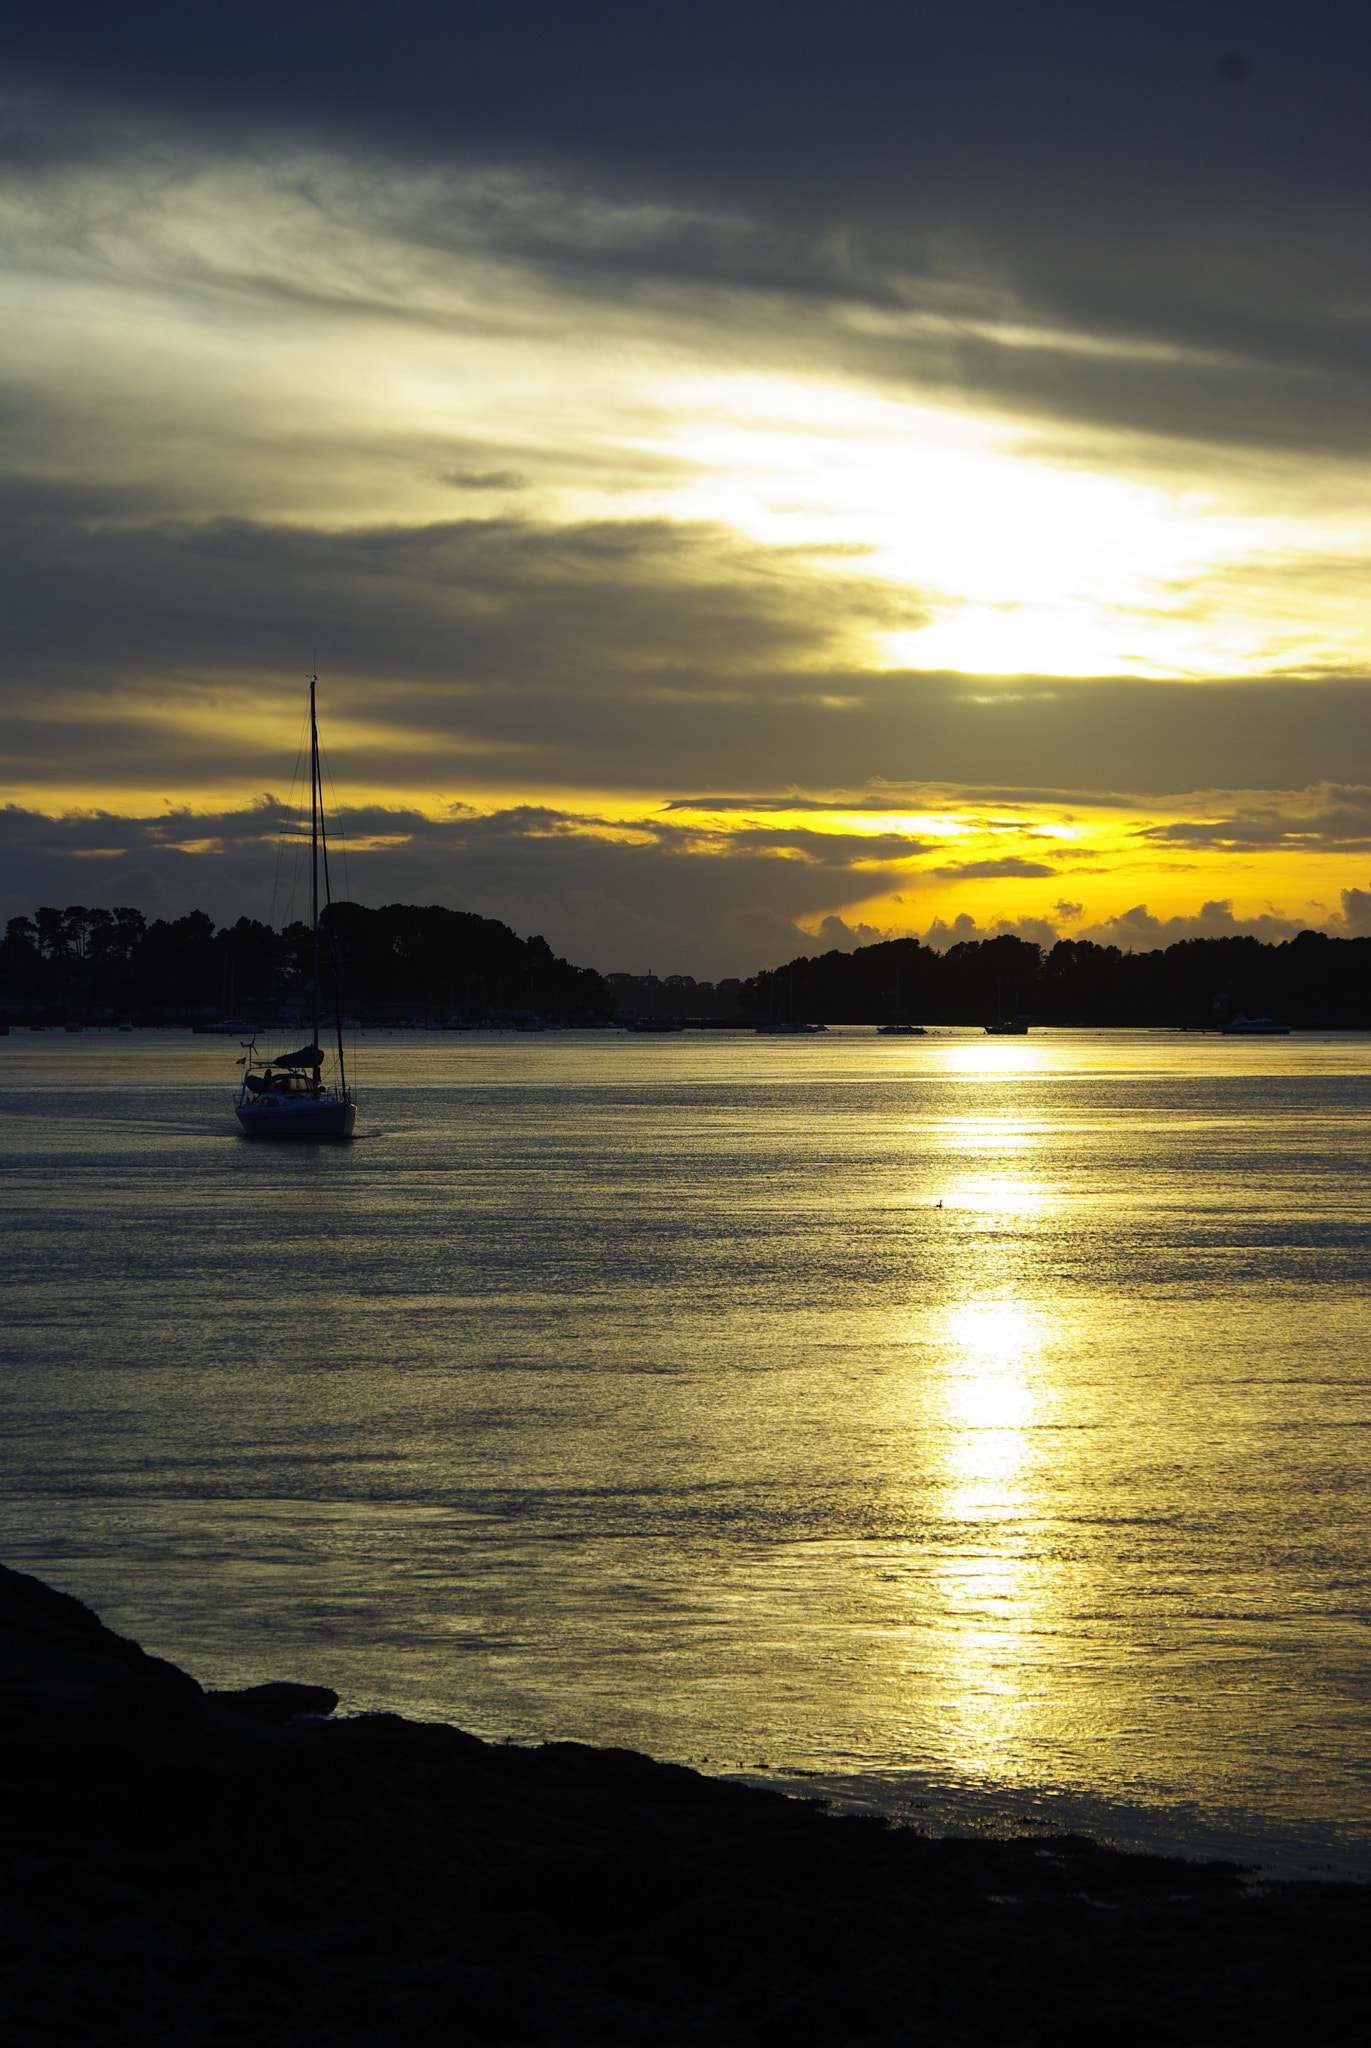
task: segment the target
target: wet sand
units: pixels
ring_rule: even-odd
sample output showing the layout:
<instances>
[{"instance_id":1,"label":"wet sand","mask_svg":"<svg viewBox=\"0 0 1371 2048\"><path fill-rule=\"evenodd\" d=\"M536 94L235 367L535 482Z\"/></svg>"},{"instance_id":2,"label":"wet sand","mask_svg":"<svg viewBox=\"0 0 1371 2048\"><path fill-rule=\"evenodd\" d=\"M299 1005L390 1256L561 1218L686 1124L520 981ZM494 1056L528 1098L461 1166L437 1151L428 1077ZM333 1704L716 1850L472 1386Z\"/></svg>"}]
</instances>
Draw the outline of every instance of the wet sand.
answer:
<instances>
[{"instance_id":1,"label":"wet sand","mask_svg":"<svg viewBox=\"0 0 1371 2048\"><path fill-rule=\"evenodd\" d=\"M994 1842L934 1839L621 1752L561 1743L530 1749L487 1745L454 1729L382 1716L329 1718L332 1695L289 1686L218 1696L104 1629L90 1611L32 1579L0 1569L0 1716L4 1809L0 1999L9 2043L160 2044L620 2043L663 2044L1018 2044L1359 2043L1371 2038L1371 1887L1262 1883L1235 1866L1117 1854L1075 1836Z\"/></svg>"}]
</instances>

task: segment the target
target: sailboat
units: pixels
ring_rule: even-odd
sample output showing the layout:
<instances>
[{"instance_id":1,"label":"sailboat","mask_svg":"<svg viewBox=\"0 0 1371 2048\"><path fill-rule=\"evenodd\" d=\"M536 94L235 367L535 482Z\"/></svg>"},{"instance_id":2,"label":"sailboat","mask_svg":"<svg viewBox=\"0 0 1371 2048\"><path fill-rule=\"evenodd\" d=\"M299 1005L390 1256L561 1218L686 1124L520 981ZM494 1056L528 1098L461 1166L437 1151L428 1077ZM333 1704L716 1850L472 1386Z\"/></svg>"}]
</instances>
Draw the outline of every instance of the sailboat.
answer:
<instances>
[{"instance_id":1,"label":"sailboat","mask_svg":"<svg viewBox=\"0 0 1371 2048\"><path fill-rule=\"evenodd\" d=\"M895 1006L891 1022L877 1026L877 1035L926 1035L925 1027L904 1018L900 1004L900 971L898 963L895 970Z\"/></svg>"},{"instance_id":2,"label":"sailboat","mask_svg":"<svg viewBox=\"0 0 1371 2048\"><path fill-rule=\"evenodd\" d=\"M309 1042L287 1054L267 1058L257 1053L255 1034L244 1046L243 1077L235 1108L238 1119L246 1135L270 1137L343 1138L351 1136L356 1122L356 1104L346 1078L334 923L328 914L331 904L316 705L317 675L309 676L312 972L309 995L311 1030ZM320 965L321 935L327 943L333 1009L331 1034L335 1047L336 1075L325 1081L326 1056L320 1045ZM320 901L321 868L324 888L322 921Z\"/></svg>"},{"instance_id":3,"label":"sailboat","mask_svg":"<svg viewBox=\"0 0 1371 2048\"><path fill-rule=\"evenodd\" d=\"M786 1019L775 1018L774 1013L768 1022L755 1025L755 1035L812 1035L826 1032L826 1025L796 1019L794 1013L794 968L792 963L789 973L789 1013ZM774 974L771 978L770 996L774 1002Z\"/></svg>"},{"instance_id":4,"label":"sailboat","mask_svg":"<svg viewBox=\"0 0 1371 2048\"><path fill-rule=\"evenodd\" d=\"M1010 1019L1003 1016L1002 1003L1002 982L997 980L997 1014L996 1023L984 1025L985 1035L1000 1036L1013 1036L1026 1035L1028 1031L1028 1022L1019 1016L1017 988L1014 993L1014 1014Z\"/></svg>"},{"instance_id":5,"label":"sailboat","mask_svg":"<svg viewBox=\"0 0 1371 2048\"><path fill-rule=\"evenodd\" d=\"M676 1018L658 1017L654 1014L653 989L653 975L650 967L647 976L648 1009L646 1017L638 1017L629 1024L629 1031L640 1034L663 1034L678 1033L683 1030L682 1024Z\"/></svg>"}]
</instances>

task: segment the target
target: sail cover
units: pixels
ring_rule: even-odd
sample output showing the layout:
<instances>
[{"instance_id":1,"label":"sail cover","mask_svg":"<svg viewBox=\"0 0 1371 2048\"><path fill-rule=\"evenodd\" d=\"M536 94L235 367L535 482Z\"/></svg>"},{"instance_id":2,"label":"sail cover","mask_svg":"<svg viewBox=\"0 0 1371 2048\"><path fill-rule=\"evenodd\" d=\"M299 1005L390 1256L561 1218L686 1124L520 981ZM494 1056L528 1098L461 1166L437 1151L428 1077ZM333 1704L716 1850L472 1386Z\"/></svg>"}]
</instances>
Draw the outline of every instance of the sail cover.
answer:
<instances>
[{"instance_id":1,"label":"sail cover","mask_svg":"<svg viewBox=\"0 0 1371 2048\"><path fill-rule=\"evenodd\" d=\"M321 1049L316 1045L308 1045L293 1053L275 1056L270 1063L279 1068L300 1068L317 1069L323 1064L323 1055Z\"/></svg>"}]
</instances>

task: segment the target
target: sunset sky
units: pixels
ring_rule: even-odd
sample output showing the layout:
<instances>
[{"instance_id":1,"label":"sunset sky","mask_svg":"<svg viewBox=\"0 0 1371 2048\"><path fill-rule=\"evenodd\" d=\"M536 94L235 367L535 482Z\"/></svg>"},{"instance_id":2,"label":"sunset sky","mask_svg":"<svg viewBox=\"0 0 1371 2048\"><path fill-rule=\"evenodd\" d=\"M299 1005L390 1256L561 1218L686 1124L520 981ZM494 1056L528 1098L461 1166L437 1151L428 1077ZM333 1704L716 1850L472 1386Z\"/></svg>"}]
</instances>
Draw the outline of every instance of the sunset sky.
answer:
<instances>
[{"instance_id":1,"label":"sunset sky","mask_svg":"<svg viewBox=\"0 0 1371 2048\"><path fill-rule=\"evenodd\" d=\"M1371 931L1371 124L1371 29L1353 7L754 4L251 5L231 9L44 7L0 35L0 378L4 605L2 917L54 901L267 916L312 665L357 898L441 902L499 917L590 966L719 976L879 935L1081 934L1144 947L1200 932Z\"/></svg>"}]
</instances>

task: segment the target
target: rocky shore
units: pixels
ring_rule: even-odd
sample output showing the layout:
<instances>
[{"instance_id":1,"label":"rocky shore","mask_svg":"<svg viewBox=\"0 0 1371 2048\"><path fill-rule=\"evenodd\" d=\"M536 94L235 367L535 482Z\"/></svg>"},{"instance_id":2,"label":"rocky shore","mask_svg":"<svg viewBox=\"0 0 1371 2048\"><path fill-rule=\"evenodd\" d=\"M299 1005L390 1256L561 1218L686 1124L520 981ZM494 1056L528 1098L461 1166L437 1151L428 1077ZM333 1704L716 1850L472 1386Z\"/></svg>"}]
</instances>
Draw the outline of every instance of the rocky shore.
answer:
<instances>
[{"instance_id":1,"label":"rocky shore","mask_svg":"<svg viewBox=\"0 0 1371 2048\"><path fill-rule=\"evenodd\" d=\"M559 1743L536 1749L490 1746L454 1729L377 1716L331 1719L332 1693L285 1684L220 1695L105 1629L89 1609L33 1579L0 1568L0 1730L4 1731L0 2020L8 2043L264 2048L262 2044L689 2044L783 2048L845 2044L1029 2044L1362 2043L1371 2038L1371 1887L1256 1883L1235 1867L1114 1854L1079 1838L941 1841L716 1780L634 1754Z\"/></svg>"}]
</instances>

